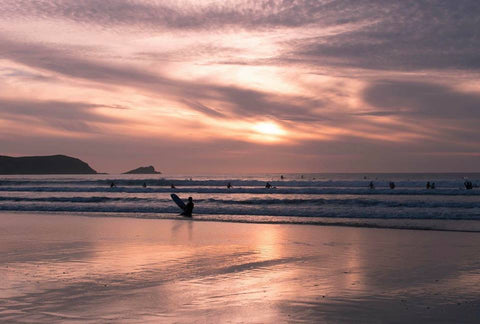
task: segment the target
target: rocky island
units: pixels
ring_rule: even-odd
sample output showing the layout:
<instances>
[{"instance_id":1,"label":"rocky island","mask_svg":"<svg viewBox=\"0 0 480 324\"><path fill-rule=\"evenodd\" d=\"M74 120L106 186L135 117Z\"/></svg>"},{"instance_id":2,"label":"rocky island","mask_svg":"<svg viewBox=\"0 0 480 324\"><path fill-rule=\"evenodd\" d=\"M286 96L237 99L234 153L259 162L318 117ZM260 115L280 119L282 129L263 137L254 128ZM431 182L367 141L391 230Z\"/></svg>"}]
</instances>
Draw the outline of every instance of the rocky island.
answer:
<instances>
[{"instance_id":1,"label":"rocky island","mask_svg":"<svg viewBox=\"0 0 480 324\"><path fill-rule=\"evenodd\" d=\"M32 156L20 157L0 156L0 174L13 174L11 175L20 174L96 174L98 173L86 163L79 159L63 155L53 155L51 156Z\"/></svg>"},{"instance_id":2,"label":"rocky island","mask_svg":"<svg viewBox=\"0 0 480 324\"><path fill-rule=\"evenodd\" d=\"M124 173L125 174L160 174L161 172L156 171L153 166L148 166L146 167L140 167L129 171Z\"/></svg>"}]
</instances>

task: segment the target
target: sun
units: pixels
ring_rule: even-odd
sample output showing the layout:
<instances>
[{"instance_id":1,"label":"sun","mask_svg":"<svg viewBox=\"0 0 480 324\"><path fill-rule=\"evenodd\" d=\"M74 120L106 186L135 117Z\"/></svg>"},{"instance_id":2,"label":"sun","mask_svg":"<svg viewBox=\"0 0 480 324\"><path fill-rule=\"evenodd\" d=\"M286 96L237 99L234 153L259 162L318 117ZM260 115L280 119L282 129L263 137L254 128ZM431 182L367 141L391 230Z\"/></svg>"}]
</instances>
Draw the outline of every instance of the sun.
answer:
<instances>
[{"instance_id":1,"label":"sun","mask_svg":"<svg viewBox=\"0 0 480 324\"><path fill-rule=\"evenodd\" d=\"M280 136L285 134L285 131L276 124L272 122L259 122L254 125L253 128L256 132L261 134L273 136Z\"/></svg>"},{"instance_id":2,"label":"sun","mask_svg":"<svg viewBox=\"0 0 480 324\"><path fill-rule=\"evenodd\" d=\"M285 141L285 136L287 133L283 128L274 122L268 121L258 122L254 123L251 127L252 131L253 131L249 137L252 140L256 142L268 142L272 143L274 142Z\"/></svg>"}]
</instances>

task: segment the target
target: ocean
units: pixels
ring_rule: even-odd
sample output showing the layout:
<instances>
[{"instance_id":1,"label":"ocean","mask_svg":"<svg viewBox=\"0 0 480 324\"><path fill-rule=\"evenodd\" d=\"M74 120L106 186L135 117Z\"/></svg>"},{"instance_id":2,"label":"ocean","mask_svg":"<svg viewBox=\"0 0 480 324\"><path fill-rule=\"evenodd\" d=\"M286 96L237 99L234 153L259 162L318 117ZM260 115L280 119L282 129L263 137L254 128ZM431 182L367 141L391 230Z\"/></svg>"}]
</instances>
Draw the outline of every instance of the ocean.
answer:
<instances>
[{"instance_id":1,"label":"ocean","mask_svg":"<svg viewBox=\"0 0 480 324\"><path fill-rule=\"evenodd\" d=\"M283 224L283 223L401 228L430 230L480 231L480 174L440 173L433 174L421 173L381 173L377 174L367 173L323 174L282 174L216 175L115 175L111 174L87 175L46 175L0 176L0 211L39 213L59 213L77 216L106 217L128 217L157 219L183 219L179 209L171 199L170 194L175 193L185 200L190 196L195 200L194 221L226 221ZM464 184L466 178L474 184L473 190L466 190ZM426 182L435 183L435 189L426 189ZM375 189L368 188L370 181L374 183ZM394 190L389 187L390 181L395 183ZM265 188L267 182L273 186L269 189ZM227 188L229 182L233 187Z\"/></svg>"}]
</instances>

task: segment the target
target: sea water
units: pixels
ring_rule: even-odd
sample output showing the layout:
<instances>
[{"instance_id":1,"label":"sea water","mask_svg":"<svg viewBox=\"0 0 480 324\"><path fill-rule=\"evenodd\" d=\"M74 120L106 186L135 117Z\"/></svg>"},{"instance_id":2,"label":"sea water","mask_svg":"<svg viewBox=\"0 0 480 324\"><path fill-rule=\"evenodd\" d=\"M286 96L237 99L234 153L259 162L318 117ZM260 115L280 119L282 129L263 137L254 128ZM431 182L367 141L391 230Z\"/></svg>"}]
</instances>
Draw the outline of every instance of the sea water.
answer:
<instances>
[{"instance_id":1,"label":"sea water","mask_svg":"<svg viewBox=\"0 0 480 324\"><path fill-rule=\"evenodd\" d=\"M480 174L460 174L455 173L433 174L420 173L410 174L282 174L213 175L46 175L0 176L0 211L48 213L54 212L66 214L99 217L180 218L180 211L169 195L174 193L186 200L190 195L195 200L194 220L312 224L328 224L358 226L480 231L480 189L476 185L480 183ZM473 181L475 188L466 191L464 184L466 179ZM426 182L435 183L435 189L426 189ZM390 189L389 182L395 182L395 189ZM374 183L375 189L368 188L370 181ZM264 188L267 182L271 184L272 188ZM228 182L233 187L227 188Z\"/></svg>"}]
</instances>

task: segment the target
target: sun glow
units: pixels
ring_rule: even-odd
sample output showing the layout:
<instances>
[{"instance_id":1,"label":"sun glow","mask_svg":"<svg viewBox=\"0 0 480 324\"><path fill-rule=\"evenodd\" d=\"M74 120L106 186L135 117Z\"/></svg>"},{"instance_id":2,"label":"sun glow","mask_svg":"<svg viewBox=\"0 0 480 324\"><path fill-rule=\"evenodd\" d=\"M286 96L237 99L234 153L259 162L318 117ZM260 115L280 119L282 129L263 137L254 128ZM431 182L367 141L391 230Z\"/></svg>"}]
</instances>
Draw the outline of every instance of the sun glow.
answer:
<instances>
[{"instance_id":1,"label":"sun glow","mask_svg":"<svg viewBox=\"0 0 480 324\"><path fill-rule=\"evenodd\" d=\"M273 136L277 136L284 135L285 131L282 129L276 124L272 122L261 122L254 125L253 128L256 132L267 135Z\"/></svg>"},{"instance_id":2,"label":"sun glow","mask_svg":"<svg viewBox=\"0 0 480 324\"><path fill-rule=\"evenodd\" d=\"M273 122L258 122L251 126L253 133L249 136L251 140L258 142L274 142L283 141L285 140L284 136L288 133L282 128L277 124Z\"/></svg>"}]
</instances>

